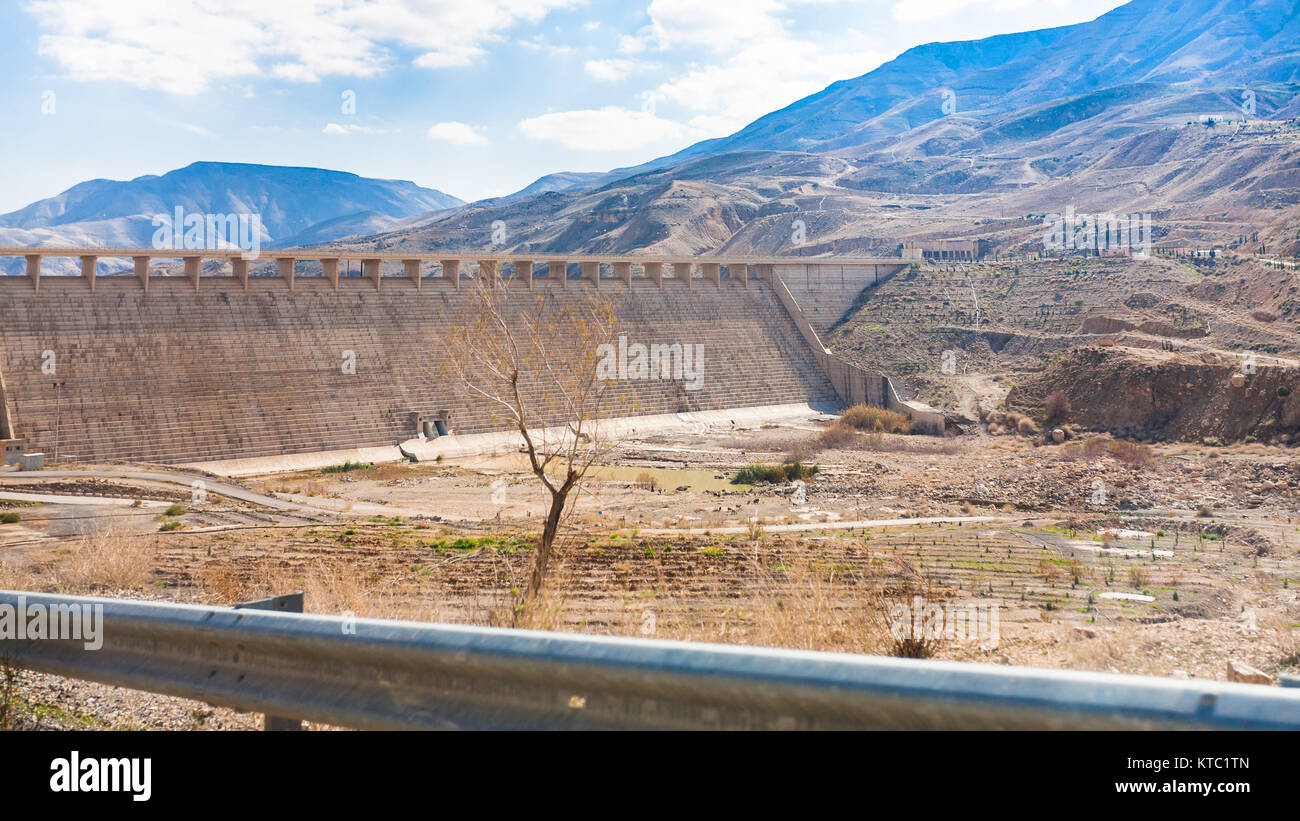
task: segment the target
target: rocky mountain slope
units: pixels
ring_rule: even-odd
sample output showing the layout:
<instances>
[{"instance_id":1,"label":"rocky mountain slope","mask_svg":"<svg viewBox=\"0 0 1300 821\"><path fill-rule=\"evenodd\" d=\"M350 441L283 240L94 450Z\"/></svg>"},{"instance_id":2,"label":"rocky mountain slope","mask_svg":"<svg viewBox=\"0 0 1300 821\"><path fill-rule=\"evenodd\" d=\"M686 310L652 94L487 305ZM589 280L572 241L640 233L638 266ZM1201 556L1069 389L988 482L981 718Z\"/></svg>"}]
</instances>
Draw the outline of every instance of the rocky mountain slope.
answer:
<instances>
[{"instance_id":1,"label":"rocky mountain slope","mask_svg":"<svg viewBox=\"0 0 1300 821\"><path fill-rule=\"evenodd\" d=\"M1214 244L1257 232L1274 253L1289 255L1298 247L1294 226L1300 214L1300 6L1295 0L1136 0L1089 23L973 41L922 45L864 76L841 82L760 119L729 137L707 141L641 166L598 174L553 174L508 197L484 201L428 223L356 241L357 246L430 249L490 244L494 221L508 226L503 250L815 253L859 251L909 238L983 237L1007 248L1041 246L1041 215L1061 212L1151 213L1158 240ZM791 224L797 218L805 224L805 244L793 248Z\"/></svg>"},{"instance_id":2,"label":"rocky mountain slope","mask_svg":"<svg viewBox=\"0 0 1300 821\"><path fill-rule=\"evenodd\" d=\"M356 233L370 233L393 228L404 218L459 206L463 201L433 189L422 188L408 181L369 179L349 173L322 169L208 162L198 162L162 175L147 175L128 181L90 180L61 193L0 217L0 245L78 245L106 247L149 247L155 230L154 217L161 214L171 219L179 206L185 213L214 214L256 213L261 217L263 248L322 241Z\"/></svg>"}]
</instances>

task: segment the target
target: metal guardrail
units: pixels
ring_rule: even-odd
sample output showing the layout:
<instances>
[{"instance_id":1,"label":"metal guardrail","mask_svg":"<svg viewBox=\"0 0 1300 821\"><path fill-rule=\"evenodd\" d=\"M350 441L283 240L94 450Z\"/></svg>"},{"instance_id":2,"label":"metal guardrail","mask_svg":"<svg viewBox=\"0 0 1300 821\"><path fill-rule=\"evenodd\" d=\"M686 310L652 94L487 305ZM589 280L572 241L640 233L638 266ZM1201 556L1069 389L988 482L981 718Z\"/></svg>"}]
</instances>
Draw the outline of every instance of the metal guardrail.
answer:
<instances>
[{"instance_id":1,"label":"metal guardrail","mask_svg":"<svg viewBox=\"0 0 1300 821\"><path fill-rule=\"evenodd\" d=\"M217 705L358 728L479 728L841 729L846 728L958 729L1131 729L1154 728L1300 729L1300 690L1255 685L678 642L376 620L189 605L0 591L0 606L102 605L102 648L88 651L79 640L0 639L0 652L13 666L205 701Z\"/></svg>"}]
</instances>

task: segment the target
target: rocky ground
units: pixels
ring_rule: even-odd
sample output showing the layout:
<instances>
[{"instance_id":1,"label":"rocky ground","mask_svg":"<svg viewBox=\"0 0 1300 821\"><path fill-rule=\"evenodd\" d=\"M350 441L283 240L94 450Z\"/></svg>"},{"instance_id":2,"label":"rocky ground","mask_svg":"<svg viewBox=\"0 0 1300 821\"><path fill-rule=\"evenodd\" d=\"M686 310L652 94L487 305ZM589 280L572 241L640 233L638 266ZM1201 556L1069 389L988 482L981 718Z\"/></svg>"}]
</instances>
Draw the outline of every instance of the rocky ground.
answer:
<instances>
[{"instance_id":1,"label":"rocky ground","mask_svg":"<svg viewBox=\"0 0 1300 821\"><path fill-rule=\"evenodd\" d=\"M997 642L950 640L935 647L938 658L1224 679L1230 662L1249 665L1272 677L1300 672L1300 456L1293 446L1169 444L1109 449L1110 437L1090 436L1045 445L1040 435L934 437L862 434L837 450L819 447L823 418L793 424L745 431L719 430L625 442L604 475L579 498L545 596L517 612L517 591L530 565L544 500L513 454L428 465L394 465L330 474L315 471L250 480L250 486L286 498L334 498L404 510L403 516L346 515L314 522L258 522L256 509L212 500L173 517L182 528L158 533L158 510L127 539L101 539L93 528L3 550L0 585L226 604L302 588L310 611L367 615L866 652L891 652L881 607L918 591L950 605L997 604L1001 615ZM14 727L254 728L258 718L168 698L21 672L10 712ZM821 468L796 498L793 484L733 486L728 479L749 462L780 462L792 455ZM60 505L17 507L26 521L1 527L43 532Z\"/></svg>"}]
</instances>

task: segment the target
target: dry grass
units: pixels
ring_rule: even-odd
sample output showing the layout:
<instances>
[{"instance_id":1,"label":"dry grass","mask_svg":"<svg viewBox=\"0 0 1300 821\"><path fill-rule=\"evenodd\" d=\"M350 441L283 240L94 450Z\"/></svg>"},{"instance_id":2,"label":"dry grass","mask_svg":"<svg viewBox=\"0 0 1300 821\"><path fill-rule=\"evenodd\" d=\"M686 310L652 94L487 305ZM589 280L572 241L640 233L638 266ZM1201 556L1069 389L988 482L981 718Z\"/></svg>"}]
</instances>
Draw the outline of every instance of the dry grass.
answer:
<instances>
[{"instance_id":1,"label":"dry grass","mask_svg":"<svg viewBox=\"0 0 1300 821\"><path fill-rule=\"evenodd\" d=\"M720 587L716 581L702 579L697 595L688 600L662 598L633 591L625 592L618 608L600 625L584 622L577 629L614 635L800 649L927 658L936 654L942 640L895 638L890 635L890 608L897 601L910 601L912 595L927 595L929 588L922 580L910 579L892 563L880 564L878 573L801 558L772 562L763 555L764 538L758 525L751 540L753 581L741 591ZM574 630L571 611L584 610L591 604L581 598L570 599L567 568L562 567L539 596L519 611L516 626L542 630Z\"/></svg>"},{"instance_id":2,"label":"dry grass","mask_svg":"<svg viewBox=\"0 0 1300 821\"><path fill-rule=\"evenodd\" d=\"M1149 445L1122 439L1106 439L1097 435L1075 442L1067 443L1062 449L1062 457L1069 459L1081 459L1092 460L1108 455L1118 461L1137 467L1149 467L1155 465L1157 461L1154 451Z\"/></svg>"},{"instance_id":3,"label":"dry grass","mask_svg":"<svg viewBox=\"0 0 1300 821\"><path fill-rule=\"evenodd\" d=\"M1138 467L1147 467L1155 464L1155 457L1152 448L1148 445L1127 440L1111 440L1106 447L1109 454L1117 460Z\"/></svg>"},{"instance_id":4,"label":"dry grass","mask_svg":"<svg viewBox=\"0 0 1300 821\"><path fill-rule=\"evenodd\" d=\"M934 439L895 433L874 432L862 433L842 420L838 420L829 426L800 452L805 458L813 452L827 449L890 453L953 454L962 452L962 446L950 439Z\"/></svg>"},{"instance_id":5,"label":"dry grass","mask_svg":"<svg viewBox=\"0 0 1300 821\"><path fill-rule=\"evenodd\" d=\"M304 593L305 612L371 618L422 621L441 621L443 615L435 603L397 589L407 579L402 576L380 576L345 558L331 561L318 561L307 567L287 573L270 561L241 559L238 566L228 560L213 560L201 567L195 577L198 598L202 601L226 605L299 591ZM500 624L489 614L488 623Z\"/></svg>"},{"instance_id":6,"label":"dry grass","mask_svg":"<svg viewBox=\"0 0 1300 821\"><path fill-rule=\"evenodd\" d=\"M843 420L838 420L826 428L818 437L817 443L821 448L830 449L845 449L853 446L858 438L857 429Z\"/></svg>"},{"instance_id":7,"label":"dry grass","mask_svg":"<svg viewBox=\"0 0 1300 821\"><path fill-rule=\"evenodd\" d=\"M75 539L69 544L66 558L58 564L56 572L61 589L68 592L99 592L143 589L151 580L152 538L127 534L110 526Z\"/></svg>"},{"instance_id":8,"label":"dry grass","mask_svg":"<svg viewBox=\"0 0 1300 821\"><path fill-rule=\"evenodd\" d=\"M911 429L911 422L905 415L881 408L865 405L856 405L846 410L841 416L839 422L848 425L857 430L876 432L899 433L909 433Z\"/></svg>"},{"instance_id":9,"label":"dry grass","mask_svg":"<svg viewBox=\"0 0 1300 821\"><path fill-rule=\"evenodd\" d=\"M745 436L740 436L726 439L720 442L719 447L747 452L771 452L775 453L786 452L803 444L807 434L796 431L781 431L765 429L760 432Z\"/></svg>"},{"instance_id":10,"label":"dry grass","mask_svg":"<svg viewBox=\"0 0 1300 821\"><path fill-rule=\"evenodd\" d=\"M858 444L858 449L879 452L903 452L927 454L954 454L962 451L961 445L950 439L929 439L877 433L873 433L860 437Z\"/></svg>"},{"instance_id":11,"label":"dry grass","mask_svg":"<svg viewBox=\"0 0 1300 821\"><path fill-rule=\"evenodd\" d=\"M1060 625L1057 640L1064 649L1064 668L1075 670L1109 671L1114 672L1122 668L1127 672L1167 675L1168 673L1154 655L1144 651L1136 628L1133 624L1104 622L1093 626L1099 630L1099 638L1082 641L1076 640L1070 635L1071 625Z\"/></svg>"},{"instance_id":12,"label":"dry grass","mask_svg":"<svg viewBox=\"0 0 1300 821\"><path fill-rule=\"evenodd\" d=\"M0 560L0 589L13 590L42 590L47 582L25 568L18 567Z\"/></svg>"}]
</instances>

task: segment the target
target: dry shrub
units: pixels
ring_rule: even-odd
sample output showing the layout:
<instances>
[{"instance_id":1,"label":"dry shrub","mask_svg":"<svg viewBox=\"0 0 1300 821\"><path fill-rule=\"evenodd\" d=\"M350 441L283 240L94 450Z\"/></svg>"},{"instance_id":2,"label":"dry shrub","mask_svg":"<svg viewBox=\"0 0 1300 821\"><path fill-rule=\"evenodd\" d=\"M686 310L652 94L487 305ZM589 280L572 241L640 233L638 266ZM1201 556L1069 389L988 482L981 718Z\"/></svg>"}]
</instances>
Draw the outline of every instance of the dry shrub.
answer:
<instances>
[{"instance_id":1,"label":"dry shrub","mask_svg":"<svg viewBox=\"0 0 1300 821\"><path fill-rule=\"evenodd\" d=\"M1130 586L1137 590L1141 590L1148 584L1149 578L1148 574L1145 568L1138 566L1133 566L1129 568L1128 575Z\"/></svg>"},{"instance_id":2,"label":"dry shrub","mask_svg":"<svg viewBox=\"0 0 1300 821\"><path fill-rule=\"evenodd\" d=\"M855 593L866 581L858 569L831 568L800 558L773 567L759 566L760 584L751 599L744 603L744 643L797 649L868 653L881 653L889 650L888 632L880 630L888 614L877 614L875 605L865 607Z\"/></svg>"},{"instance_id":3,"label":"dry shrub","mask_svg":"<svg viewBox=\"0 0 1300 821\"><path fill-rule=\"evenodd\" d=\"M227 561L213 561L205 564L198 572L196 581L201 596L204 601L217 604L231 604L251 598L247 595L248 587L232 564Z\"/></svg>"},{"instance_id":4,"label":"dry shrub","mask_svg":"<svg viewBox=\"0 0 1300 821\"><path fill-rule=\"evenodd\" d=\"M782 464L799 463L803 463L808 461L821 450L816 441L804 441L793 445L782 455Z\"/></svg>"},{"instance_id":5,"label":"dry shrub","mask_svg":"<svg viewBox=\"0 0 1300 821\"><path fill-rule=\"evenodd\" d=\"M1026 417L1021 417L1017 424L1017 432L1022 435L1030 436L1037 432L1037 428L1034 422L1030 419Z\"/></svg>"},{"instance_id":6,"label":"dry shrub","mask_svg":"<svg viewBox=\"0 0 1300 821\"><path fill-rule=\"evenodd\" d=\"M633 484L636 488L652 491L658 490L658 480L652 473L642 471L638 474Z\"/></svg>"},{"instance_id":7,"label":"dry shrub","mask_svg":"<svg viewBox=\"0 0 1300 821\"><path fill-rule=\"evenodd\" d=\"M1087 437L1080 441L1069 442L1062 448L1061 452L1064 457L1070 459L1093 459L1097 458L1107 451L1107 442L1103 437Z\"/></svg>"},{"instance_id":8,"label":"dry shrub","mask_svg":"<svg viewBox=\"0 0 1300 821\"><path fill-rule=\"evenodd\" d=\"M901 559L893 558L892 563L897 577L876 591L870 610L883 639L887 643L889 654L896 657L921 659L935 657L944 643L944 636L913 635L910 629L907 635L896 635L894 631L892 607L899 602L910 606L918 600L931 604L937 603L940 597L936 596L937 591L927 575Z\"/></svg>"},{"instance_id":9,"label":"dry shrub","mask_svg":"<svg viewBox=\"0 0 1300 821\"><path fill-rule=\"evenodd\" d=\"M1171 672L1162 656L1145 651L1133 624L1121 622L1104 622L1104 628L1097 639L1077 640L1069 633L1073 628L1070 624L1061 625L1058 629L1063 631L1059 640L1065 653L1065 660L1061 665L1067 669L1128 672L1167 675Z\"/></svg>"},{"instance_id":10,"label":"dry shrub","mask_svg":"<svg viewBox=\"0 0 1300 821\"><path fill-rule=\"evenodd\" d=\"M1072 409L1068 397L1060 390L1051 392L1045 399L1045 418L1046 424L1053 424L1066 418Z\"/></svg>"},{"instance_id":11,"label":"dry shrub","mask_svg":"<svg viewBox=\"0 0 1300 821\"><path fill-rule=\"evenodd\" d=\"M859 430L877 432L900 433L909 433L911 429L911 421L903 414L881 408L860 404L847 409L838 421Z\"/></svg>"},{"instance_id":12,"label":"dry shrub","mask_svg":"<svg viewBox=\"0 0 1300 821\"><path fill-rule=\"evenodd\" d=\"M1145 467L1153 465L1155 461L1154 452L1150 446L1140 443L1124 440L1112 440L1106 444L1106 450L1113 458L1136 467Z\"/></svg>"},{"instance_id":13,"label":"dry shrub","mask_svg":"<svg viewBox=\"0 0 1300 821\"><path fill-rule=\"evenodd\" d=\"M26 568L8 563L0 558L0 589L11 590L42 590L48 583L47 579Z\"/></svg>"},{"instance_id":14,"label":"dry shrub","mask_svg":"<svg viewBox=\"0 0 1300 821\"><path fill-rule=\"evenodd\" d=\"M317 562L307 574L301 585L304 593L305 608L311 612L335 614L350 612L362 617L383 617L381 611L390 611L392 606L380 608L376 591L369 589L364 582L361 568L345 563L331 563Z\"/></svg>"},{"instance_id":15,"label":"dry shrub","mask_svg":"<svg viewBox=\"0 0 1300 821\"><path fill-rule=\"evenodd\" d=\"M152 551L149 537L131 535L111 525L75 539L69 544L69 555L57 565L56 572L60 581L60 588L69 592L93 592L143 589L150 580Z\"/></svg>"},{"instance_id":16,"label":"dry shrub","mask_svg":"<svg viewBox=\"0 0 1300 821\"><path fill-rule=\"evenodd\" d=\"M1061 571L1059 566L1049 559L1040 559L1038 566L1038 573L1049 586L1053 586L1059 577Z\"/></svg>"},{"instance_id":17,"label":"dry shrub","mask_svg":"<svg viewBox=\"0 0 1300 821\"><path fill-rule=\"evenodd\" d=\"M856 427L841 419L828 426L820 435L817 441L822 448L837 449L852 445L858 436Z\"/></svg>"}]
</instances>

